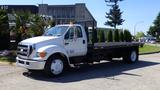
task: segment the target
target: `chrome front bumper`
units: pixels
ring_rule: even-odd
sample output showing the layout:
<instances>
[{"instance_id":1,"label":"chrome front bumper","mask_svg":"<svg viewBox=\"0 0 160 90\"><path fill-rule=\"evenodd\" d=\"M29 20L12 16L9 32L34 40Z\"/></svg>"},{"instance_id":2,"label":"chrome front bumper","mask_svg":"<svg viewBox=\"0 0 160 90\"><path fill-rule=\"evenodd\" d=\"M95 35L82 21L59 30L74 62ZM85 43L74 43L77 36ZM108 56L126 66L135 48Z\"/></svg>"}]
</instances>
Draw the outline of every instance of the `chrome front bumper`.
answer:
<instances>
[{"instance_id":1,"label":"chrome front bumper","mask_svg":"<svg viewBox=\"0 0 160 90\"><path fill-rule=\"evenodd\" d=\"M16 59L17 61L16 60L16 65L21 67L33 70L43 70L45 65L46 61L42 61L28 60L22 59L17 57Z\"/></svg>"}]
</instances>

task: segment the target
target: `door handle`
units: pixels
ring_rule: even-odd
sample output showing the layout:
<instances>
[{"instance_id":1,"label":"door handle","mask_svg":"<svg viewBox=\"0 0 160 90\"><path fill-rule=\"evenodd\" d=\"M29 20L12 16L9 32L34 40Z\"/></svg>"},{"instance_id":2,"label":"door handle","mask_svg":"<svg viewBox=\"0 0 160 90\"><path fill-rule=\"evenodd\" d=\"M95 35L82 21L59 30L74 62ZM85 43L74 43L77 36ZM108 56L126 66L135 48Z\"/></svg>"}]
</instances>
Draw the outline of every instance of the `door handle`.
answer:
<instances>
[{"instance_id":1,"label":"door handle","mask_svg":"<svg viewBox=\"0 0 160 90\"><path fill-rule=\"evenodd\" d=\"M66 45L70 44L66 42L64 44Z\"/></svg>"}]
</instances>

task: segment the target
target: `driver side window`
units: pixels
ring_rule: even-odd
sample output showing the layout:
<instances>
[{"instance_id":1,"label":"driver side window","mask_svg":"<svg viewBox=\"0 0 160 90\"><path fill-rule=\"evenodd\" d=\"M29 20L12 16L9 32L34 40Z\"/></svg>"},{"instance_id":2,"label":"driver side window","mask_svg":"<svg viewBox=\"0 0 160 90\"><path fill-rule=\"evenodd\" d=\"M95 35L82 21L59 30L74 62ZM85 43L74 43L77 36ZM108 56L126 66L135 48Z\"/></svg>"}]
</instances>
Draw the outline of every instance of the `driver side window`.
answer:
<instances>
[{"instance_id":1,"label":"driver side window","mask_svg":"<svg viewBox=\"0 0 160 90\"><path fill-rule=\"evenodd\" d=\"M74 35L74 28L72 28L74 27L70 28L67 32L65 36L65 39L73 39Z\"/></svg>"}]
</instances>

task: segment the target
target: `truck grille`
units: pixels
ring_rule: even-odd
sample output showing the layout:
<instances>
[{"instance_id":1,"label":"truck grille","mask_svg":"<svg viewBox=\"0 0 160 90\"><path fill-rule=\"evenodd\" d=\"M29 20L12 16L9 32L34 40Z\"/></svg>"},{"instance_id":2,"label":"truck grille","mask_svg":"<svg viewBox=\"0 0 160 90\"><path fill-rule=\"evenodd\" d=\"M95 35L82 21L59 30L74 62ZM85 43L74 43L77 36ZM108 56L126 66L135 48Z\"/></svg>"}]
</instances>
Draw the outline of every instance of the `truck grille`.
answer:
<instances>
[{"instance_id":1,"label":"truck grille","mask_svg":"<svg viewBox=\"0 0 160 90\"><path fill-rule=\"evenodd\" d=\"M17 56L21 56L28 57L32 52L32 46L26 45L18 45L17 50Z\"/></svg>"}]
</instances>

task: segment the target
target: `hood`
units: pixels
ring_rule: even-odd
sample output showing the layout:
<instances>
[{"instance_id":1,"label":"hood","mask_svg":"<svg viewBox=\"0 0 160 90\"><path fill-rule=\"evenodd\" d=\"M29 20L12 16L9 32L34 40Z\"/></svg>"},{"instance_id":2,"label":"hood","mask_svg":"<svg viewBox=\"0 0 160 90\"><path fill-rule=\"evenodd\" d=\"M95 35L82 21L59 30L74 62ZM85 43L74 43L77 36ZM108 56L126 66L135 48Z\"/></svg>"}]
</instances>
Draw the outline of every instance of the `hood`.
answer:
<instances>
[{"instance_id":1,"label":"hood","mask_svg":"<svg viewBox=\"0 0 160 90\"><path fill-rule=\"evenodd\" d=\"M35 37L23 40L23 41L20 42L22 43L31 44L35 44L47 41L58 38L59 37L47 36L37 36L39 37Z\"/></svg>"}]
</instances>

